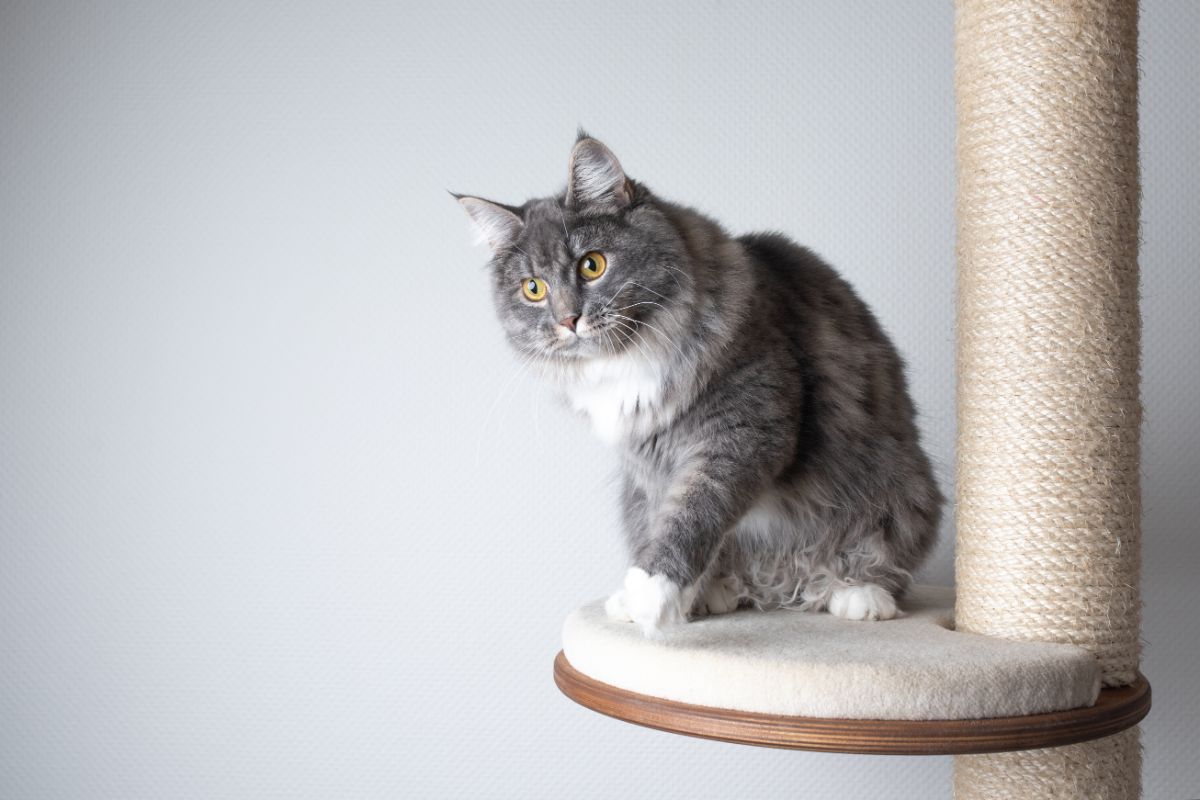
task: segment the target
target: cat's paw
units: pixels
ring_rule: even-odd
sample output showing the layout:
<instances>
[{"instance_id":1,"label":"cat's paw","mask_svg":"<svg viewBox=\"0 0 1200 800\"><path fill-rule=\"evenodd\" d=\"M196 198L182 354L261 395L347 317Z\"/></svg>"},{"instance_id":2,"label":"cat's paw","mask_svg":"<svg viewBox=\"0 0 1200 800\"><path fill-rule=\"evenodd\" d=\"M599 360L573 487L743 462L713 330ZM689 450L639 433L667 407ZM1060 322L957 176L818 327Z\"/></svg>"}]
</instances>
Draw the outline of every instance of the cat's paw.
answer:
<instances>
[{"instance_id":1,"label":"cat's paw","mask_svg":"<svg viewBox=\"0 0 1200 800\"><path fill-rule=\"evenodd\" d=\"M632 567L626 574L623 593L624 606L630 618L639 625L644 635L649 638L661 638L663 628L670 625L686 623L691 598L686 596L695 592L685 592L663 574L650 575L638 567Z\"/></svg>"},{"instance_id":2,"label":"cat's paw","mask_svg":"<svg viewBox=\"0 0 1200 800\"><path fill-rule=\"evenodd\" d=\"M710 579L705 586L701 595L699 605L703 611L709 614L724 614L737 609L740 601L736 579L731 576Z\"/></svg>"},{"instance_id":3,"label":"cat's paw","mask_svg":"<svg viewBox=\"0 0 1200 800\"><path fill-rule=\"evenodd\" d=\"M605 611L608 618L614 621L628 623L633 621L626 606L624 589L619 589L608 598L605 603Z\"/></svg>"},{"instance_id":4,"label":"cat's paw","mask_svg":"<svg viewBox=\"0 0 1200 800\"><path fill-rule=\"evenodd\" d=\"M885 620L894 618L897 613L896 603L891 594L876 584L863 584L836 589L829 600L828 609L831 614L849 620Z\"/></svg>"}]
</instances>

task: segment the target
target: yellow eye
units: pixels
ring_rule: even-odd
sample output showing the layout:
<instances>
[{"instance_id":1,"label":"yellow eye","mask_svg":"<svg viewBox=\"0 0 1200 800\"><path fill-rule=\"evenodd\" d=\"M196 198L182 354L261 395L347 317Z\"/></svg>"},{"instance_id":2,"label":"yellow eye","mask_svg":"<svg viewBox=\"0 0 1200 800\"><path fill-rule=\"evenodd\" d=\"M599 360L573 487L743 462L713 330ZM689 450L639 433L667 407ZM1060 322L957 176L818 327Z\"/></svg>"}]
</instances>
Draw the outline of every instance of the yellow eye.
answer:
<instances>
[{"instance_id":1,"label":"yellow eye","mask_svg":"<svg viewBox=\"0 0 1200 800\"><path fill-rule=\"evenodd\" d=\"M605 255L597 251L590 251L583 256L579 262L579 271L581 276L586 280L590 281L595 280L605 273L607 266Z\"/></svg>"},{"instance_id":2,"label":"yellow eye","mask_svg":"<svg viewBox=\"0 0 1200 800\"><path fill-rule=\"evenodd\" d=\"M525 297L530 300L535 302L543 300L547 293L547 285L542 279L530 277L524 280L522 284L522 290Z\"/></svg>"}]
</instances>

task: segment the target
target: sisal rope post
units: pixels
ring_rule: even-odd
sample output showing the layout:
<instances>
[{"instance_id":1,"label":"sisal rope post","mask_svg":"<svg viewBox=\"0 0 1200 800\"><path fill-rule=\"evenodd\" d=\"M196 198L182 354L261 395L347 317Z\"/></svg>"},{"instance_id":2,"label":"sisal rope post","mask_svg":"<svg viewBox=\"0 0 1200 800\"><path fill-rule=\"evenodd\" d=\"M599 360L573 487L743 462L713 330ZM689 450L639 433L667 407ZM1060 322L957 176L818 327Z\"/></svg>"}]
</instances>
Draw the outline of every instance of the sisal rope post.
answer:
<instances>
[{"instance_id":1,"label":"sisal rope post","mask_svg":"<svg viewBox=\"0 0 1200 800\"><path fill-rule=\"evenodd\" d=\"M1137 0L956 0L956 67L958 238L957 628L1006 638L1074 643L1096 654L1107 686L1128 685L1136 676L1140 654L1139 310L1138 305L1139 184L1137 106ZM955 789L959 798L1137 797L1140 791L1140 753L1136 729L1101 740L1049 750L956 758Z\"/></svg>"},{"instance_id":2,"label":"sisal rope post","mask_svg":"<svg viewBox=\"0 0 1200 800\"><path fill-rule=\"evenodd\" d=\"M954 794L961 800L1037 800L1044 797L1059 800L1129 800L1140 797L1141 753L1139 728L1135 727L1106 738L1054 748L984 755L956 756L954 767Z\"/></svg>"}]
</instances>

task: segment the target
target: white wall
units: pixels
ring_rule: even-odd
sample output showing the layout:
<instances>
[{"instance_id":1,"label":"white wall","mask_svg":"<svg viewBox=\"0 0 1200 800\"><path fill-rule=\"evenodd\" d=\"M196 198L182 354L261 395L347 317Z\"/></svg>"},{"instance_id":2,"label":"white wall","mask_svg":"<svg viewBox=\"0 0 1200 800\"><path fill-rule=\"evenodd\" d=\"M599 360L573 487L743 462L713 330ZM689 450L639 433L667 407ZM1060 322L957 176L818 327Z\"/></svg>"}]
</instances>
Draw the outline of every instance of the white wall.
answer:
<instances>
[{"instance_id":1,"label":"white wall","mask_svg":"<svg viewBox=\"0 0 1200 800\"><path fill-rule=\"evenodd\" d=\"M514 202L558 188L577 123L608 141L635 177L714 214L734 229L780 228L827 256L862 290L907 356L928 445L949 488L953 435L953 186L952 11L950 3L637 3L288 3L228 1L174 9L152 1L100 4L5 3L0 9L0 796L16 798L311 797L935 797L949 794L950 758L861 758L743 748L643 730L590 713L560 697L549 676L561 619L574 605L609 591L622 573L609 454L516 368L491 314L482 263L447 188ZM1198 315L1197 6L1148 1L1144 12L1146 663L1158 703L1145 727L1147 797L1199 796L1196 587ZM926 577L949 581L953 532L949 529Z\"/></svg>"}]
</instances>

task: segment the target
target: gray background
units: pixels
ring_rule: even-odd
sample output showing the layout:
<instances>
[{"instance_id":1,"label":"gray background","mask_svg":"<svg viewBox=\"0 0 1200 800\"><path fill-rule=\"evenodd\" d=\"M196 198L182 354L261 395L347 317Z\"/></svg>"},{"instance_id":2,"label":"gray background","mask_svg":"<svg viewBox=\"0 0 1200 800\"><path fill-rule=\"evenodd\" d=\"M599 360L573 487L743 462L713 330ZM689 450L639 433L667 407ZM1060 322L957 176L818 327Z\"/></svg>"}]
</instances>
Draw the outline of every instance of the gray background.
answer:
<instances>
[{"instance_id":1,"label":"gray background","mask_svg":"<svg viewBox=\"0 0 1200 800\"><path fill-rule=\"evenodd\" d=\"M461 3L405 7L398 3L4 3L0 12L0 796L5 798L324 797L939 797L949 793L950 758L860 758L744 748L647 731L587 712L559 696L549 675L562 618L573 606L613 589L623 572L608 451L515 366L488 305L482 250L471 249L464 218L446 188L513 202L560 187L577 123L612 145L630 172L668 196L697 204L737 231L776 227L810 245L842 269L877 311L907 357L927 443L949 492L953 441L953 15L950 3ZM1198 147L1196 97L1200 12L1192 2L1146 2L1143 25L1146 665L1158 702L1145 727L1147 797L1200 796L1197 541ZM926 579L950 581L953 531L948 528Z\"/></svg>"}]
</instances>

